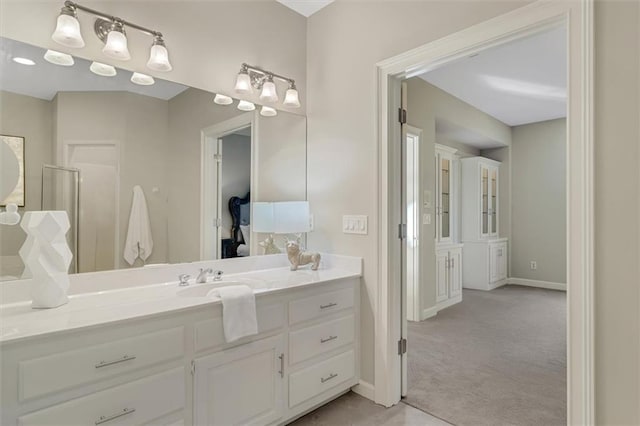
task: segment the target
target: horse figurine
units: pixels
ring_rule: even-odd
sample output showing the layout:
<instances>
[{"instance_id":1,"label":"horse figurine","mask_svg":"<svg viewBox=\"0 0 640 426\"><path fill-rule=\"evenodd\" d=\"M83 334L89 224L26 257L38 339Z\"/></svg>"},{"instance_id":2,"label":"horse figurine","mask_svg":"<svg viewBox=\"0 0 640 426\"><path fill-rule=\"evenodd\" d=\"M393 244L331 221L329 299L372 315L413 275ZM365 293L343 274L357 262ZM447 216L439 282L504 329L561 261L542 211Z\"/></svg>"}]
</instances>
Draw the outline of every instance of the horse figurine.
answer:
<instances>
[{"instance_id":1,"label":"horse figurine","mask_svg":"<svg viewBox=\"0 0 640 426\"><path fill-rule=\"evenodd\" d=\"M291 264L291 271L296 271L300 265L312 264L311 269L315 271L318 269L321 258L320 253L314 252L305 252L301 250L300 243L299 237L297 240L286 240L285 246L288 258Z\"/></svg>"}]
</instances>

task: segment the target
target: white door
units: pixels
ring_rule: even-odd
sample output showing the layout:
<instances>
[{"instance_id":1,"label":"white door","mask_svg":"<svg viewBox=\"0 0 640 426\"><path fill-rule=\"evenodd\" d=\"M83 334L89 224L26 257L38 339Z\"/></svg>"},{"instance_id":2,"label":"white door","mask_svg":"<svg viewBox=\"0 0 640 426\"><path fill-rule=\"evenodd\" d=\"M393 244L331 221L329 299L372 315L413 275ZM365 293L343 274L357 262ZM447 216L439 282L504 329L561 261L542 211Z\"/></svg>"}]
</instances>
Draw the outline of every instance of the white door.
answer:
<instances>
[{"instance_id":1,"label":"white door","mask_svg":"<svg viewBox=\"0 0 640 426\"><path fill-rule=\"evenodd\" d=\"M436 287L437 291L436 298L436 302L441 302L449 298L448 284L449 274L449 258L448 251L444 250L436 253Z\"/></svg>"},{"instance_id":2,"label":"white door","mask_svg":"<svg viewBox=\"0 0 640 426\"><path fill-rule=\"evenodd\" d=\"M419 263L419 259L420 201L418 196L419 192L419 150L420 130L407 126L405 170L406 174L406 212L407 218L406 249L406 270L407 292L407 319L411 321L420 321Z\"/></svg>"},{"instance_id":3,"label":"white door","mask_svg":"<svg viewBox=\"0 0 640 426\"><path fill-rule=\"evenodd\" d=\"M507 249L506 244L502 244L498 246L497 252L496 271L496 276L497 280L507 279Z\"/></svg>"},{"instance_id":4,"label":"white door","mask_svg":"<svg viewBox=\"0 0 640 426\"><path fill-rule=\"evenodd\" d=\"M407 186L406 162L407 156L407 144L402 142L407 141L407 127L406 122L407 100L407 82L401 82L401 96L400 103L401 109L404 113L404 117L400 117L401 143L401 156L400 160L401 174L401 182L400 225L405 228L404 237L401 234L401 269L400 282L401 316L400 320L401 328L400 342L406 342L408 332L407 323L407 273L406 269L407 263L407 244L408 240L406 232L408 207L406 190ZM406 351L400 351L401 372L401 396L406 396L408 389L407 356Z\"/></svg>"},{"instance_id":5,"label":"white door","mask_svg":"<svg viewBox=\"0 0 640 426\"><path fill-rule=\"evenodd\" d=\"M460 296L462 289L462 249L455 249L450 251L449 256L450 265L449 270L450 274L449 279L449 296L451 297Z\"/></svg>"},{"instance_id":6,"label":"white door","mask_svg":"<svg viewBox=\"0 0 640 426\"><path fill-rule=\"evenodd\" d=\"M284 335L278 335L204 357L195 360L194 389L194 424L199 426L210 425L228 426L253 424L262 425L271 423L282 417L283 411L284 349Z\"/></svg>"},{"instance_id":7,"label":"white door","mask_svg":"<svg viewBox=\"0 0 640 426\"><path fill-rule=\"evenodd\" d=\"M202 159L203 163L202 188L201 187L202 201L202 212L201 255L201 260L208 260L219 259L221 256L221 237L220 233L221 221L221 182L222 140L218 138L205 136Z\"/></svg>"}]
</instances>

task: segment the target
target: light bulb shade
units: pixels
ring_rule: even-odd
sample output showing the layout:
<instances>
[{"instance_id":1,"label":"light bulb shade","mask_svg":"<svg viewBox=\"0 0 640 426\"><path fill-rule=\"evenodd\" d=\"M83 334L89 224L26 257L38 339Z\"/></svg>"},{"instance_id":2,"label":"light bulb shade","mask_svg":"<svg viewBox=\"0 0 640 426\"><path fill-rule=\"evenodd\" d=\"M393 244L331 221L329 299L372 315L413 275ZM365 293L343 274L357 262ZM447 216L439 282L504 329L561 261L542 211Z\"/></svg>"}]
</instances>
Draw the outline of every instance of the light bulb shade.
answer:
<instances>
[{"instance_id":1,"label":"light bulb shade","mask_svg":"<svg viewBox=\"0 0 640 426\"><path fill-rule=\"evenodd\" d=\"M131 57L127 45L127 39L124 33L120 30L116 28L111 30L108 34L106 43L102 51L105 55L114 59L121 60L129 60Z\"/></svg>"},{"instance_id":2,"label":"light bulb shade","mask_svg":"<svg viewBox=\"0 0 640 426\"><path fill-rule=\"evenodd\" d=\"M224 95L220 94L216 94L214 98L214 103L218 104L219 105L229 105L233 103L233 99L231 97Z\"/></svg>"},{"instance_id":3,"label":"light bulb shade","mask_svg":"<svg viewBox=\"0 0 640 426\"><path fill-rule=\"evenodd\" d=\"M81 35L79 23L75 16L72 16L63 12L58 16L56 28L52 36L52 40L62 45L72 48L81 48L85 46L85 43Z\"/></svg>"},{"instance_id":4,"label":"light bulb shade","mask_svg":"<svg viewBox=\"0 0 640 426\"><path fill-rule=\"evenodd\" d=\"M283 105L288 107L299 108L300 106L298 91L294 88L289 88L286 92L284 102L283 100Z\"/></svg>"},{"instance_id":5,"label":"light bulb shade","mask_svg":"<svg viewBox=\"0 0 640 426\"><path fill-rule=\"evenodd\" d=\"M134 72L131 78L131 82L132 82L139 85L153 85L155 82L153 78L153 77L141 73L135 72Z\"/></svg>"},{"instance_id":6,"label":"light bulb shade","mask_svg":"<svg viewBox=\"0 0 640 426\"><path fill-rule=\"evenodd\" d=\"M169 57L168 52L164 44L158 44L154 43L151 48L150 52L150 56L147 65L148 68L157 71L164 72L168 72L172 70L172 66L169 61Z\"/></svg>"},{"instance_id":7,"label":"light bulb shade","mask_svg":"<svg viewBox=\"0 0 640 426\"><path fill-rule=\"evenodd\" d=\"M267 106L262 106L260 113L260 115L267 117L277 116L277 110L271 107Z\"/></svg>"},{"instance_id":8,"label":"light bulb shade","mask_svg":"<svg viewBox=\"0 0 640 426\"><path fill-rule=\"evenodd\" d=\"M273 81L265 81L263 85L262 90L260 96L260 100L267 102L274 103L278 101L278 97L275 84Z\"/></svg>"},{"instance_id":9,"label":"light bulb shade","mask_svg":"<svg viewBox=\"0 0 640 426\"><path fill-rule=\"evenodd\" d=\"M252 103L244 100L240 100L238 106L236 107L240 110L245 111L251 111L255 110L255 105Z\"/></svg>"},{"instance_id":10,"label":"light bulb shade","mask_svg":"<svg viewBox=\"0 0 640 426\"><path fill-rule=\"evenodd\" d=\"M93 62L90 66L90 71L98 75L108 77L116 76L117 72L113 66L97 62Z\"/></svg>"},{"instance_id":11,"label":"light bulb shade","mask_svg":"<svg viewBox=\"0 0 640 426\"><path fill-rule=\"evenodd\" d=\"M72 56L68 54L51 50L47 50L44 56L44 59L49 62L57 65L66 66L74 66L74 60Z\"/></svg>"},{"instance_id":12,"label":"light bulb shade","mask_svg":"<svg viewBox=\"0 0 640 426\"><path fill-rule=\"evenodd\" d=\"M237 76L235 87L235 91L240 94L247 94L252 93L252 88L250 76L247 72L240 72Z\"/></svg>"}]
</instances>

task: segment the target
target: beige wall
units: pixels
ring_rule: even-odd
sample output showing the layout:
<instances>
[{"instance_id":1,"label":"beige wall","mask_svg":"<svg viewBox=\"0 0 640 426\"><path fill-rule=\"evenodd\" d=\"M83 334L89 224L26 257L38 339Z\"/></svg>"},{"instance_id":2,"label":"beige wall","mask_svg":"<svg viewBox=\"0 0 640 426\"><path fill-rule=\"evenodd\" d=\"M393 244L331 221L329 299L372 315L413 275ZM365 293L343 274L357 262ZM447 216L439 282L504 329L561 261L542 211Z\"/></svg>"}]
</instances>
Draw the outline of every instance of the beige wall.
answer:
<instances>
[{"instance_id":1,"label":"beige wall","mask_svg":"<svg viewBox=\"0 0 640 426\"><path fill-rule=\"evenodd\" d=\"M163 32L174 70L169 73L154 72L146 67L151 41L150 37L134 30L127 31L132 60L125 62L116 61L118 67L141 72L209 91L231 95L236 75L243 62L263 67L296 80L302 105L303 114L306 101L306 21L304 17L274 1L259 0L239 1L230 0L210 1L185 0L175 1L82 1L84 5ZM0 34L5 37L72 54L86 59L102 61L106 60L101 51L103 44L93 33L94 16L79 12L79 18L86 46L81 49L69 49L52 41L51 36L63 1L37 0L3 0L0 5ZM287 87L278 82L282 94ZM248 99L258 100L256 93Z\"/></svg>"},{"instance_id":2,"label":"beige wall","mask_svg":"<svg viewBox=\"0 0 640 426\"><path fill-rule=\"evenodd\" d=\"M52 103L49 101L4 91L0 91L0 134L14 136L21 136L25 138L25 207L19 209L21 213L30 210L39 210L41 206L41 172L42 164L51 164L53 160L52 115ZM0 226L0 256L16 256L26 237L24 231L18 226Z\"/></svg>"},{"instance_id":3,"label":"beige wall","mask_svg":"<svg viewBox=\"0 0 640 426\"><path fill-rule=\"evenodd\" d=\"M560 283L566 283L566 118L513 127L512 150L512 199L511 272L512 277ZM537 270L530 270L530 261L537 261Z\"/></svg>"},{"instance_id":4,"label":"beige wall","mask_svg":"<svg viewBox=\"0 0 640 426\"><path fill-rule=\"evenodd\" d=\"M596 402L596 423L600 425L640 425L640 278L639 217L639 154L640 128L640 4L636 1L596 1L595 17L596 51L595 86L595 228L595 262Z\"/></svg>"},{"instance_id":5,"label":"beige wall","mask_svg":"<svg viewBox=\"0 0 640 426\"><path fill-rule=\"evenodd\" d=\"M436 137L436 120L441 119L507 145L511 145L511 130L507 125L419 78L415 77L407 80L407 121L409 125L422 129L422 139L420 143L420 182L422 186L418 191L420 198L419 205L423 206L422 199L424 190L430 190L435 198L435 170L434 165L435 143L441 143L461 150L463 155L478 155L480 151L457 141ZM421 310L427 309L436 305L435 260L435 219L430 225L422 225L421 233L424 237L421 242L419 276L421 299ZM423 208L421 213L429 213L435 218L435 207L432 202L432 207L428 209ZM501 226L503 212L501 210Z\"/></svg>"},{"instance_id":6,"label":"beige wall","mask_svg":"<svg viewBox=\"0 0 640 426\"><path fill-rule=\"evenodd\" d=\"M373 383L374 331L374 312L377 301L376 289L378 284L376 254L378 216L375 202L377 195L377 142L375 136L375 91L376 83L375 66L377 62L524 5L527 1L372 1L367 3L338 0L309 18L307 31L308 129L308 193L315 219L315 231L309 235L309 246L316 249L364 257L364 285L362 295L361 333L362 337L362 379ZM342 234L342 214L366 214L369 218L369 232L367 236Z\"/></svg>"}]
</instances>

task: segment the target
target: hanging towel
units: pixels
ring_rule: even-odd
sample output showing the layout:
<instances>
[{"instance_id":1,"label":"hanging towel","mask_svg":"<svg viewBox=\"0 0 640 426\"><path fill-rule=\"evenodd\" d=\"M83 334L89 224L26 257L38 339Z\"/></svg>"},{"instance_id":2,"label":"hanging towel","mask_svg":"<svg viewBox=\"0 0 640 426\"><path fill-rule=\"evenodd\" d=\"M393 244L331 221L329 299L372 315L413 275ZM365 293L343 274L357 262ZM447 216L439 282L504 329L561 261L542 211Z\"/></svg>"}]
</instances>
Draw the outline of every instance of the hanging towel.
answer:
<instances>
[{"instance_id":1,"label":"hanging towel","mask_svg":"<svg viewBox=\"0 0 640 426\"><path fill-rule=\"evenodd\" d=\"M254 335L258 333L256 313L255 296L252 289L245 285L236 285L217 288L210 291L206 296L217 296L221 298L223 309L223 328L226 342L232 342L246 336Z\"/></svg>"},{"instance_id":2,"label":"hanging towel","mask_svg":"<svg viewBox=\"0 0 640 426\"><path fill-rule=\"evenodd\" d=\"M144 194L142 188L136 184L133 189L133 198L126 240L123 257L132 266L136 259L140 258L144 261L149 257L153 249L153 242L147 206Z\"/></svg>"}]
</instances>

